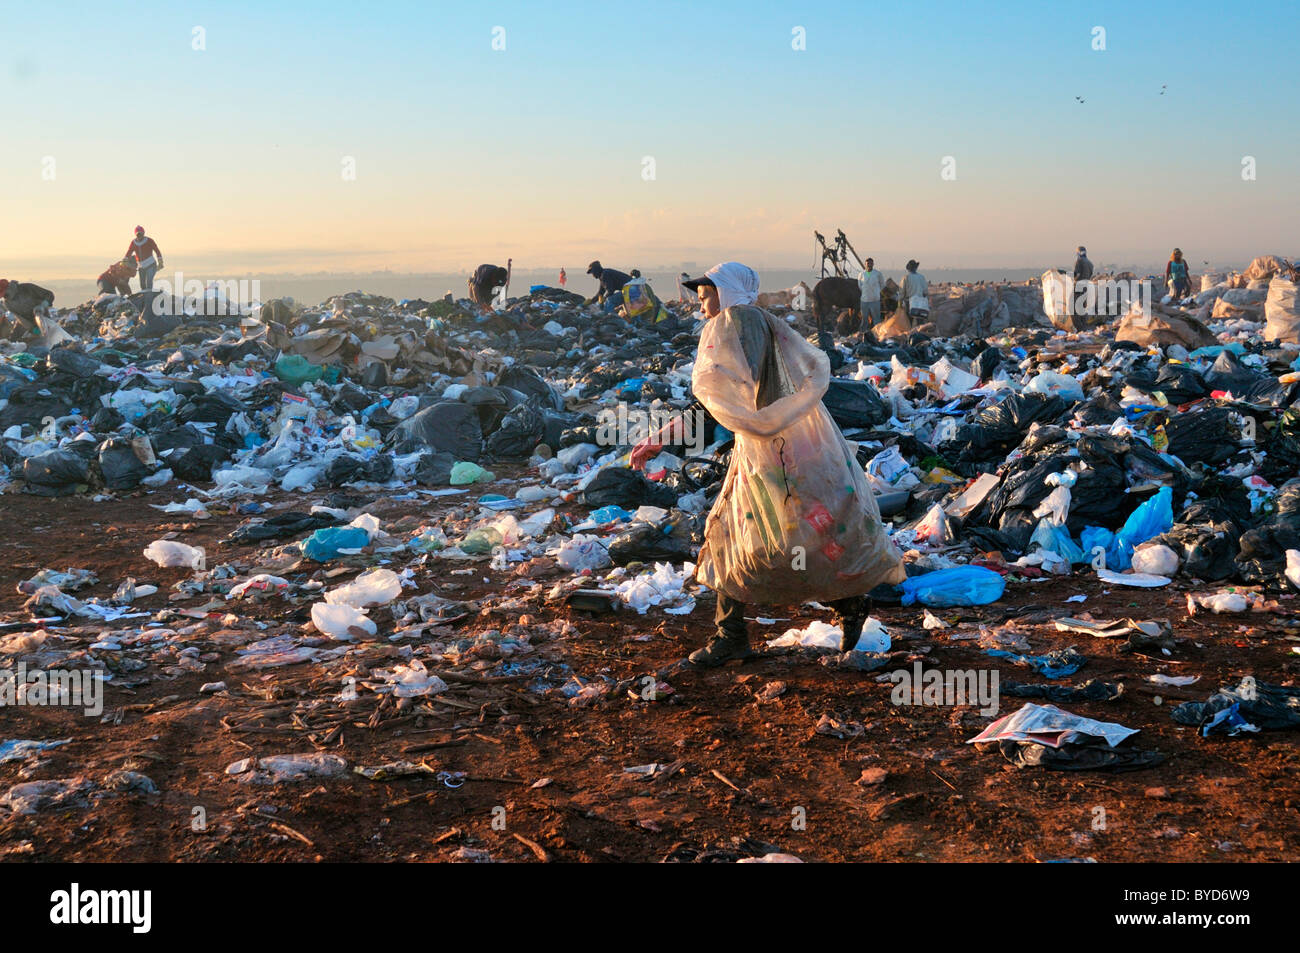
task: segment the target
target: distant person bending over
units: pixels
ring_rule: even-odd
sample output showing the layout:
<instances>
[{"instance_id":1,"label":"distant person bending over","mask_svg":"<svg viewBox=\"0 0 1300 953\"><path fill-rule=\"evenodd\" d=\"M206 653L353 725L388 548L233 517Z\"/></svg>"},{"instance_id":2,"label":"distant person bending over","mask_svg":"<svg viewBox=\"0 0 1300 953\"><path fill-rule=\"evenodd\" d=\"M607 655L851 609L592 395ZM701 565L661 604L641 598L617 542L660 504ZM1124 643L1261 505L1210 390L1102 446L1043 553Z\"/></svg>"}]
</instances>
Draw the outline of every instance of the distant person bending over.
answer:
<instances>
[{"instance_id":1,"label":"distant person bending over","mask_svg":"<svg viewBox=\"0 0 1300 953\"><path fill-rule=\"evenodd\" d=\"M860 304L863 321L863 332L864 338L868 330L881 321L881 300L884 287L884 279L881 273L874 269L874 259L869 257L865 261L865 269L859 279L861 290L861 300Z\"/></svg>"},{"instance_id":2,"label":"distant person bending over","mask_svg":"<svg viewBox=\"0 0 1300 953\"><path fill-rule=\"evenodd\" d=\"M471 301L484 311L489 310L498 288L507 287L509 282L512 259L508 259L508 267L503 267L491 264L481 264L468 281L468 290Z\"/></svg>"},{"instance_id":3,"label":"distant person bending over","mask_svg":"<svg viewBox=\"0 0 1300 953\"><path fill-rule=\"evenodd\" d=\"M632 278L629 274L612 269L604 268L598 259L590 263L586 273L594 278L598 283L597 294L586 302L587 304L598 303L608 312L612 312L621 300L620 293L623 287Z\"/></svg>"},{"instance_id":4,"label":"distant person bending over","mask_svg":"<svg viewBox=\"0 0 1300 953\"><path fill-rule=\"evenodd\" d=\"M134 239L129 245L125 256L135 261L142 291L148 291L153 289L154 274L163 267L163 258L156 242L146 235L143 226L136 226Z\"/></svg>"},{"instance_id":5,"label":"distant person bending over","mask_svg":"<svg viewBox=\"0 0 1300 953\"><path fill-rule=\"evenodd\" d=\"M919 264L916 260L910 260L906 265L906 274L900 292L901 304L909 316L919 317L928 315L929 306L928 299L928 283L925 277L918 272Z\"/></svg>"},{"instance_id":6,"label":"distant person bending over","mask_svg":"<svg viewBox=\"0 0 1300 953\"><path fill-rule=\"evenodd\" d=\"M1185 298L1190 292L1189 268L1180 248L1175 248L1166 267L1165 277L1168 289L1175 299Z\"/></svg>"},{"instance_id":7,"label":"distant person bending over","mask_svg":"<svg viewBox=\"0 0 1300 953\"><path fill-rule=\"evenodd\" d=\"M134 258L124 257L121 261L113 263L97 278L97 287L100 293L125 295L131 295L130 279L138 273Z\"/></svg>"},{"instance_id":8,"label":"distant person bending over","mask_svg":"<svg viewBox=\"0 0 1300 953\"><path fill-rule=\"evenodd\" d=\"M690 654L690 663L710 668L751 655L745 618L747 602L790 604L816 600L830 603L843 627L841 649L847 651L858 643L870 605L866 595L879 584L903 582L905 575L900 558L882 527L879 512L861 465L821 402L829 383L829 361L825 353L811 346L786 324L755 305L759 283L757 273L743 264L727 261L686 284L699 294L705 323L697 350L691 389L711 415L736 436L728 472L707 520L696 578L717 593L716 633L706 646ZM630 466L639 470L668 443L681 442L684 428L680 416L633 448Z\"/></svg>"},{"instance_id":9,"label":"distant person bending over","mask_svg":"<svg viewBox=\"0 0 1300 953\"><path fill-rule=\"evenodd\" d=\"M3 303L5 311L12 313L17 320L12 328L0 323L0 333L7 333L15 340L37 331L36 316L48 314L54 299L53 292L32 283L14 281L7 279L0 279L0 299Z\"/></svg>"}]
</instances>

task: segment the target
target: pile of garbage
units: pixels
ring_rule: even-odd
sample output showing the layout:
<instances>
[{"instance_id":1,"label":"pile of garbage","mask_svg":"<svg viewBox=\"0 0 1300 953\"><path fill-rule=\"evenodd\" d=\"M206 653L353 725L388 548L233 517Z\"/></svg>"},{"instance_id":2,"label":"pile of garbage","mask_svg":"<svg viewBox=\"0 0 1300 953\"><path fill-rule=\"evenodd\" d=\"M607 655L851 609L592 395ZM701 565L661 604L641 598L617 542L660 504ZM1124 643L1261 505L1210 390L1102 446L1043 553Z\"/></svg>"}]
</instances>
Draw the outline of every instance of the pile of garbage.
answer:
<instances>
[{"instance_id":1,"label":"pile of garbage","mask_svg":"<svg viewBox=\"0 0 1300 953\"><path fill-rule=\"evenodd\" d=\"M728 465L732 436L693 402L689 382L699 324L683 306L668 307L669 320L643 324L590 306L570 292L541 286L486 315L465 300L394 300L355 292L307 309L283 299L214 319L201 312L160 324L150 302L105 295L46 324L59 343L7 343L0 369L0 472L6 490L46 496L167 490L184 496L191 512L213 502L346 489L426 493L492 483L500 466L526 473L513 493L479 496L481 519L459 539L430 526L414 545L423 552L521 563L545 553L576 574L635 564L682 566L696 554L702 523ZM838 370L823 401L858 454L912 575L974 564L1006 578L1093 571L1286 588L1294 583L1300 550L1300 327L1290 263L1271 255L1197 293L1194 314L1171 302L1081 330L1004 326L988 336L908 334L834 347ZM266 522L249 530L280 538L298 533L309 556L366 549L374 537L314 511L306 522ZM978 286L935 299L931 328L942 328L946 311L1030 313L1022 286ZM687 408L704 420L690 446L667 447L641 473L627 467L633 441ZM660 580L634 584L616 578L609 587L637 610L687 598ZM556 516L576 503L588 509L581 521ZM986 598L993 590L976 586L960 598Z\"/></svg>"}]
</instances>

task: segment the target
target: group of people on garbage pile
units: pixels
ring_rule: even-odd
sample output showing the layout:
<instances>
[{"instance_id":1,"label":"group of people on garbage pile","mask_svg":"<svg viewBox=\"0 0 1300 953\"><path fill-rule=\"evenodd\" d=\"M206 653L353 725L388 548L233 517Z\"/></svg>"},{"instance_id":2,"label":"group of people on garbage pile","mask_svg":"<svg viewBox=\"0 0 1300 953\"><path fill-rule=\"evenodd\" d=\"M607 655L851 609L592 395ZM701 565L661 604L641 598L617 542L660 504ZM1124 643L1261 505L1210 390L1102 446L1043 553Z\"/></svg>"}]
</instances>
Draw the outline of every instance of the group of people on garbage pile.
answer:
<instances>
[{"instance_id":1,"label":"group of people on garbage pile","mask_svg":"<svg viewBox=\"0 0 1300 953\"><path fill-rule=\"evenodd\" d=\"M130 295L130 279L138 276L142 291L152 290L155 273L163 266L162 254L153 238L147 236L142 226L136 226L134 234L123 257L108 267L96 280L97 291L105 294ZM33 283L0 278L0 297L6 313L0 327L0 335L12 339L21 339L38 333L38 319L48 316L53 305L54 292Z\"/></svg>"},{"instance_id":2,"label":"group of people on garbage pile","mask_svg":"<svg viewBox=\"0 0 1300 953\"><path fill-rule=\"evenodd\" d=\"M1118 575L1300 587L1300 324L1273 321L1296 305L1291 263L1272 258L1201 292L1209 303L1232 295L1232 311L1198 329L1189 321L1066 334L1040 319L984 337L937 338L915 332L846 349L814 345L798 328L798 315L758 307L759 276L740 262L725 262L681 283L687 306L643 296L644 278L590 264L600 289L593 300L545 285L502 302L512 264L476 269L466 301L402 301L352 292L313 310L285 301L265 303L258 322L177 325L149 336L137 326L113 324L102 307L82 306L65 322L81 342L7 348L0 378L0 462L26 492L40 494L210 484L223 496L358 485L462 487L495 479L481 463L527 460L554 489L526 486L515 499L482 497L483 524L459 543L425 540L440 552L538 554L555 518L541 519L560 491L593 508L594 537L574 530L554 553L563 567L695 558L693 579L716 595L714 635L690 660L711 667L751 655L746 620L754 605L820 602L835 612L842 652L860 646L873 599L938 606L994 601L1009 578L1040 578L1096 563ZM616 409L644 414L655 426L607 436L602 415ZM911 260L899 294L902 308L926 304L927 282ZM501 511L540 504L536 520L506 521ZM1086 281L1094 270L1080 246L1073 276ZM162 256L147 241L131 243L156 264ZM6 282L6 303L31 292Z\"/></svg>"}]
</instances>

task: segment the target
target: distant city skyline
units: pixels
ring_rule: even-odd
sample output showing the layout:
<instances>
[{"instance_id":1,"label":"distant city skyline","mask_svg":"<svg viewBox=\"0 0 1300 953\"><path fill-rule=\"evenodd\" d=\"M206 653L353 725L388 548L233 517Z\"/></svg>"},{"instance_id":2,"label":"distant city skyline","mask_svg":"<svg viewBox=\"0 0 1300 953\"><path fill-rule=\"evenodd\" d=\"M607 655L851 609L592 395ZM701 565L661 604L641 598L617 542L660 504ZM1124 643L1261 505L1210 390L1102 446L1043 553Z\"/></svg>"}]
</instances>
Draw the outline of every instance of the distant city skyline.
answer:
<instances>
[{"instance_id":1,"label":"distant city skyline","mask_svg":"<svg viewBox=\"0 0 1300 953\"><path fill-rule=\"evenodd\" d=\"M915 256L929 269L1041 269L1068 264L1079 242L1099 261L1156 266L1177 244L1196 268L1243 264L1259 253L1295 254L1300 182L1294 174L1300 131L1282 115L1298 91L1292 50L1291 6L1270 0L1242 9L1197 2L1004 5L1002 11L947 1L877 9L834 0L810 8L778 3L656 4L653 9L593 3L458 5L281 2L269 7L241 1L162 7L138 18L96 2L8 9L5 33L21 38L0 70L7 120L0 151L0 275L26 280L91 279L124 251L137 223L159 241L168 267L202 279L244 274L465 273L485 261L567 270L573 284L591 259L653 271L734 259L768 270L812 269L814 228L831 238L838 227L888 270Z\"/></svg>"}]
</instances>

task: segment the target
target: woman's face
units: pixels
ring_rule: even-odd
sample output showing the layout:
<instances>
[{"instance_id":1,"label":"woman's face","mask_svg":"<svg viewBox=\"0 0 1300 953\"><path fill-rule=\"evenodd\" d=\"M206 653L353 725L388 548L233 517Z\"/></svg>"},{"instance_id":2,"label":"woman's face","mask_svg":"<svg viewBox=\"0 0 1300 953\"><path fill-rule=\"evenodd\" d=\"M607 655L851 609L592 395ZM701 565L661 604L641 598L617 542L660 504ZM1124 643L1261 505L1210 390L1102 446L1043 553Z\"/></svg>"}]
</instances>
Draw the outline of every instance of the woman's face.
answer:
<instances>
[{"instance_id":1,"label":"woman's face","mask_svg":"<svg viewBox=\"0 0 1300 953\"><path fill-rule=\"evenodd\" d=\"M717 316L720 312L720 307L718 291L716 287L705 285L700 285L698 289L702 309L706 318L710 319Z\"/></svg>"}]
</instances>

